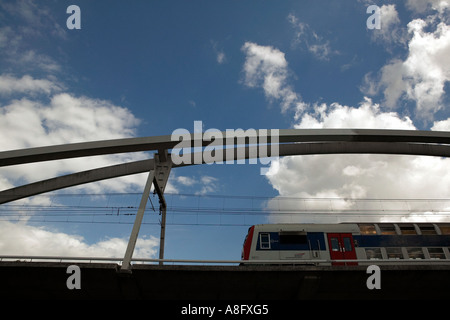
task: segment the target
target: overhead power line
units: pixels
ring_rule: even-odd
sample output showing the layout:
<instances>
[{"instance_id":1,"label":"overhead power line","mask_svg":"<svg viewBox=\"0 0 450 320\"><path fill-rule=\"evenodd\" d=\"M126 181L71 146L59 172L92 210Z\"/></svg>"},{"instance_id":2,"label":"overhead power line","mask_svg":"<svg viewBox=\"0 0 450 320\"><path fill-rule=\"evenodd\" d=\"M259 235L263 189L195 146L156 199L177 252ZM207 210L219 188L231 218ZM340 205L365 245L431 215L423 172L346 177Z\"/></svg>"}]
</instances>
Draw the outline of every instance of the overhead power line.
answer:
<instances>
[{"instance_id":1,"label":"overhead power line","mask_svg":"<svg viewBox=\"0 0 450 320\"><path fill-rule=\"evenodd\" d=\"M251 223L265 223L270 219L298 219L298 217L313 216L319 219L325 217L345 217L349 219L374 218L386 216L402 216L428 214L437 219L450 219L450 199L368 199L316 198L284 197L254 196L246 195L204 195L189 193L166 193L167 202L168 224L189 225L247 225ZM0 205L0 220L24 220L36 222L93 223L114 224L131 224L138 209L137 199L141 197L141 193L70 194L59 193L51 195L51 204L40 205L12 203ZM160 224L153 208L148 208L145 213L146 219L143 224Z\"/></svg>"}]
</instances>

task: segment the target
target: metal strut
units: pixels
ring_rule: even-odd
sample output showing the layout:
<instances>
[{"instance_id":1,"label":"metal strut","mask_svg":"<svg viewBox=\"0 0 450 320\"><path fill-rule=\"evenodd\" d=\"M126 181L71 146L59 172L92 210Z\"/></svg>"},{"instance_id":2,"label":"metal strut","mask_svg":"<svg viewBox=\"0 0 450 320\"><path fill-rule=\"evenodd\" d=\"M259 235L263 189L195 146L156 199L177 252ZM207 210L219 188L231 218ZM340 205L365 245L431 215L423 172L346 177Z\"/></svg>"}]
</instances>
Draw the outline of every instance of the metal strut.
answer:
<instances>
[{"instance_id":1,"label":"metal strut","mask_svg":"<svg viewBox=\"0 0 450 320\"><path fill-rule=\"evenodd\" d=\"M172 160L166 150L159 150L159 153L155 154L155 163L154 168L150 170L144 190L142 195L141 200L127 247L121 268L121 271L129 272L131 269L131 261L145 210L152 184L154 185L154 192L158 194L160 206L161 218L160 250L159 259L164 259L164 253L165 232L166 214L166 208L167 208L164 196L164 192L172 166Z\"/></svg>"}]
</instances>

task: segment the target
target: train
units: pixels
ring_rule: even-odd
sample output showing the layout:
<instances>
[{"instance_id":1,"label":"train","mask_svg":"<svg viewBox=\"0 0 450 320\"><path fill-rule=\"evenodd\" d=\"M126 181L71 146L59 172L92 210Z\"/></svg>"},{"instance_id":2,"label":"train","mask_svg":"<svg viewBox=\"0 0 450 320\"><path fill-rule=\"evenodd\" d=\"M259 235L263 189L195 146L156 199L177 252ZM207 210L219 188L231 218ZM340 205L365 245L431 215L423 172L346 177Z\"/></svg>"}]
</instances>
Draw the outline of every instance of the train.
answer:
<instances>
[{"instance_id":1,"label":"train","mask_svg":"<svg viewBox=\"0 0 450 320\"><path fill-rule=\"evenodd\" d=\"M250 264L301 264L338 266L369 265L378 263L393 264L418 263L423 264L450 264L450 223L348 223L326 224L291 224L266 224L254 225L250 227L244 241L241 256L241 265Z\"/></svg>"}]
</instances>

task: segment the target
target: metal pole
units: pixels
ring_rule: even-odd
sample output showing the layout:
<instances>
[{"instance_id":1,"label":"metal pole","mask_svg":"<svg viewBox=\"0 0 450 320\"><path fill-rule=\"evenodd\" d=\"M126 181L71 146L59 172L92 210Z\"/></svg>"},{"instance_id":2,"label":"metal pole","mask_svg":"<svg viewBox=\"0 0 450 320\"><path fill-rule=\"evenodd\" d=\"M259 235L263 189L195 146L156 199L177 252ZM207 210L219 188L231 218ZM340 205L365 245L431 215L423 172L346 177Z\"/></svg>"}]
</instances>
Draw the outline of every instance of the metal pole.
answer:
<instances>
[{"instance_id":1,"label":"metal pole","mask_svg":"<svg viewBox=\"0 0 450 320\"><path fill-rule=\"evenodd\" d=\"M155 183L154 181L155 191L159 197L161 219L160 246L159 259L162 260L164 259L165 233L166 217L166 213L167 205L164 196L164 191L168 180L172 165L172 161L169 154L168 155L167 150L160 150L155 156ZM163 265L163 261L159 261L159 265Z\"/></svg>"},{"instance_id":2,"label":"metal pole","mask_svg":"<svg viewBox=\"0 0 450 320\"><path fill-rule=\"evenodd\" d=\"M150 170L148 177L141 200L140 204L133 227L128 244L122 265L121 271L130 271L131 261L138 235L141 224L146 206L150 192L151 186L153 182L155 174L155 170Z\"/></svg>"},{"instance_id":3,"label":"metal pole","mask_svg":"<svg viewBox=\"0 0 450 320\"><path fill-rule=\"evenodd\" d=\"M161 222L160 241L160 246L159 259L164 259L164 247L165 235L166 215L166 207L164 204L161 209L162 210L161 217ZM161 261L160 260L159 265L163 265L163 261Z\"/></svg>"}]
</instances>

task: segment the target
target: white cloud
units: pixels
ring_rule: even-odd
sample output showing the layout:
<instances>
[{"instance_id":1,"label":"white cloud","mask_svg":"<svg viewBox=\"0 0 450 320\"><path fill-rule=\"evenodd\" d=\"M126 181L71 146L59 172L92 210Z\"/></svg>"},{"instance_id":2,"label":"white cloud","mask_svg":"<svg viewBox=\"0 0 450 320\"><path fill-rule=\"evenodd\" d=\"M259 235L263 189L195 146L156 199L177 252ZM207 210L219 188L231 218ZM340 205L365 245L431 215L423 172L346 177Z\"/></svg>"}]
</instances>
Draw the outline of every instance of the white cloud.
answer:
<instances>
[{"instance_id":1,"label":"white cloud","mask_svg":"<svg viewBox=\"0 0 450 320\"><path fill-rule=\"evenodd\" d=\"M23 94L32 94L44 93L48 95L53 92L57 92L61 90L61 86L48 79L35 79L29 75L25 75L20 79L10 75L0 75L0 95Z\"/></svg>"},{"instance_id":2,"label":"white cloud","mask_svg":"<svg viewBox=\"0 0 450 320\"><path fill-rule=\"evenodd\" d=\"M244 82L245 85L253 88L260 87L264 90L266 97L270 100L281 100L281 112L286 112L289 108L301 105L300 98L287 83L289 73L288 66L284 53L277 49L270 46L262 46L251 42L247 42L243 45L242 50L246 55L246 60L243 68L245 77Z\"/></svg>"},{"instance_id":3,"label":"white cloud","mask_svg":"<svg viewBox=\"0 0 450 320\"><path fill-rule=\"evenodd\" d=\"M79 97L63 91L63 86L54 81L43 79L36 79L28 75L17 78L7 75L0 75L0 90L5 102L0 107L0 151L61 144L108 139L136 137L136 130L140 122L131 111L105 100ZM0 225L0 250L3 254L26 255L97 256L110 256L123 257L128 240L110 237L89 245L82 237L31 226L24 223L15 224L4 220ZM70 173L148 158L144 153L132 153L44 162L0 168L0 191L17 186ZM92 183L74 188L82 193L125 192L143 189L148 174L144 174L129 176ZM158 241L151 237L138 240L135 256L154 257ZM59 203L58 199L52 199L47 195L20 200L20 204L47 205ZM165 191L174 192L174 187L169 182ZM7 99L18 96L22 99Z\"/></svg>"},{"instance_id":4,"label":"white cloud","mask_svg":"<svg viewBox=\"0 0 450 320\"><path fill-rule=\"evenodd\" d=\"M3 53L5 50L14 51L14 53L17 49L22 40L22 36L16 34L12 28L8 26L3 26L5 27L0 28L0 48L2 48Z\"/></svg>"},{"instance_id":5,"label":"white cloud","mask_svg":"<svg viewBox=\"0 0 450 320\"><path fill-rule=\"evenodd\" d=\"M65 39L66 37L66 31L58 22L59 19L55 19L55 15L45 6L40 3L38 4L31 0L21 0L13 2L15 3L9 2L0 3L0 8L1 8L17 21L18 20L25 23L21 28L23 33L24 32L34 36L38 35L41 36L47 32L55 36Z\"/></svg>"},{"instance_id":6,"label":"white cloud","mask_svg":"<svg viewBox=\"0 0 450 320\"><path fill-rule=\"evenodd\" d=\"M412 10L417 13L423 13L431 9L431 10L435 10L441 12L441 13L450 8L450 0L407 0L406 3L406 7L411 10Z\"/></svg>"},{"instance_id":7,"label":"white cloud","mask_svg":"<svg viewBox=\"0 0 450 320\"><path fill-rule=\"evenodd\" d=\"M449 118L445 120L435 121L432 127L431 126L431 130L436 131L450 131L450 118Z\"/></svg>"},{"instance_id":8,"label":"white cloud","mask_svg":"<svg viewBox=\"0 0 450 320\"><path fill-rule=\"evenodd\" d=\"M208 193L217 191L218 187L218 179L214 177L210 176L202 176L198 179L190 177L184 176L179 176L174 179L174 183L179 184L185 187L196 188L195 194L200 195L204 195Z\"/></svg>"},{"instance_id":9,"label":"white cloud","mask_svg":"<svg viewBox=\"0 0 450 320\"><path fill-rule=\"evenodd\" d=\"M76 97L67 93L57 93L51 97L49 102L45 102L23 98L19 100L13 100L0 108L0 135L4 138L0 139L0 150L10 150L51 145L100 140L133 137L140 122L128 109L114 105L108 101L83 97ZM80 159L72 159L6 167L0 169L0 173L3 179L0 188L5 189L15 185L51 178L59 175L142 159L146 156L141 153L135 154L122 154L84 158L81 162ZM145 177L140 176L127 177L86 185L86 190L97 191L102 188L119 192L135 187L141 188L145 183ZM28 88L36 83L30 80ZM47 88L43 85L37 89ZM22 79L28 79L25 75ZM24 83L20 78L20 84Z\"/></svg>"},{"instance_id":10,"label":"white cloud","mask_svg":"<svg viewBox=\"0 0 450 320\"><path fill-rule=\"evenodd\" d=\"M194 179L186 176L178 176L176 179L177 182L185 186L191 186L198 182Z\"/></svg>"},{"instance_id":11,"label":"white cloud","mask_svg":"<svg viewBox=\"0 0 450 320\"><path fill-rule=\"evenodd\" d=\"M364 98L364 101L356 108L335 103L328 105L324 103L319 105L314 105L315 113L311 114L307 113L303 115L299 122L293 126L298 129L303 128L376 128L413 130L415 128L410 118L400 118L395 112L381 112L379 104L374 103L368 98Z\"/></svg>"},{"instance_id":12,"label":"white cloud","mask_svg":"<svg viewBox=\"0 0 450 320\"><path fill-rule=\"evenodd\" d=\"M355 202L351 200L356 198L393 199L415 199L448 197L450 187L448 183L450 176L448 169L450 163L449 159L422 156L378 155L363 154L359 155L313 155L282 158L271 166L280 166L274 174L267 176L268 181L279 193L280 197L323 198L338 198L332 203L328 200L322 202L318 201L309 203L310 210L334 210L335 214L342 210L357 209ZM366 99L357 107L344 106L337 103L316 105L316 112L312 114L304 114L294 128L366 128L389 129L416 129L409 118L403 118L393 112L382 112L377 104L373 103L370 99ZM280 215L274 216L272 221L285 221L293 222L304 221L324 221L329 218L320 215L316 217L312 214L284 215L285 220ZM277 208L281 205L281 210L289 210L298 208L302 201L279 201L275 198L268 204L269 208ZM366 219L363 213L351 216L347 219ZM415 215L416 221L422 217L419 210ZM337 217L330 213L331 221L336 222ZM448 123L438 123L436 127L446 126Z\"/></svg>"},{"instance_id":13,"label":"white cloud","mask_svg":"<svg viewBox=\"0 0 450 320\"><path fill-rule=\"evenodd\" d=\"M39 255L75 257L112 257L123 258L129 240L120 238L107 238L91 244L87 243L83 237L76 235L72 235L42 227L36 227L20 223L14 223L6 221L0 221L0 252L4 255L14 255L35 256ZM159 245L159 240L152 236L148 237L138 238L133 258L155 258Z\"/></svg>"},{"instance_id":14,"label":"white cloud","mask_svg":"<svg viewBox=\"0 0 450 320\"><path fill-rule=\"evenodd\" d=\"M337 52L331 49L330 42L322 37L312 30L310 26L307 23L301 22L299 20L294 14L290 13L287 18L288 21L291 25L294 30L294 38L291 44L295 47L302 45L319 60L329 60L330 56L337 53Z\"/></svg>"},{"instance_id":15,"label":"white cloud","mask_svg":"<svg viewBox=\"0 0 450 320\"><path fill-rule=\"evenodd\" d=\"M407 39L404 30L400 25L400 21L396 7L394 4L390 4L386 5L382 5L380 8L380 20L381 24L380 29L373 29L369 31L373 40L383 43L384 45L389 44L386 49L390 50L390 44L406 44Z\"/></svg>"},{"instance_id":16,"label":"white cloud","mask_svg":"<svg viewBox=\"0 0 450 320\"><path fill-rule=\"evenodd\" d=\"M75 97L66 93L62 93L52 97L50 105L41 109L41 118L48 132L54 139L58 138L61 139L61 143L66 143L79 141L111 139L136 136L136 128L140 122L128 109L114 105L108 101L83 97Z\"/></svg>"},{"instance_id":17,"label":"white cloud","mask_svg":"<svg viewBox=\"0 0 450 320\"><path fill-rule=\"evenodd\" d=\"M224 52L222 51L221 51L217 53L217 61L219 64L223 64L226 60L226 57Z\"/></svg>"},{"instance_id":18,"label":"white cloud","mask_svg":"<svg viewBox=\"0 0 450 320\"><path fill-rule=\"evenodd\" d=\"M447 198L450 191L448 183L450 176L448 169L450 160L436 157L416 156L359 154L355 155L317 155L285 157L271 163L267 180L280 195L268 202L268 207L276 211L299 210L302 201L306 198L315 199L309 204L310 214L284 215L288 220L283 220L282 215L273 215L271 222L305 222L309 220L323 223L329 217L320 215L316 217L310 210L334 211L335 215L343 210L357 210L361 203L355 203L355 198L400 199ZM447 24L437 21L442 17L433 15L433 19L416 19L408 24L409 40L400 28L400 18L394 5L383 5L382 10L385 29L374 35L375 39L384 43L409 44L406 59L393 59L381 69L377 80L372 80L370 74L366 75L366 92L374 94L383 89L385 100L383 106L396 107L399 99L414 100L420 118L441 109L440 103L445 94L443 90L445 83L449 81L450 35ZM369 98L364 98L358 107L347 106L337 103L305 103L296 98L292 104L295 111L293 128L359 128L416 130L412 118L400 116L397 112L387 112ZM273 47L247 43L242 47L247 56L244 68L246 86L263 88L267 97L280 98L283 86L287 87L294 98L299 96L287 85L288 65L284 53ZM442 218L437 211L428 212L429 208L415 204L407 204L409 211L394 217L403 221L422 221ZM294 44L303 43L310 47L308 42L309 26L301 22L292 14L287 18L296 30ZM432 130L450 130L450 123L450 119L434 122ZM393 218L378 215L369 218L362 213L355 219L387 221ZM324 202L314 201L319 198L335 198L331 206L328 200ZM330 221L339 220L332 212ZM381 212L386 208L379 207L380 201L375 202ZM365 209L374 209L372 205L365 204ZM347 219L354 220L356 215L350 215ZM297 201L290 197L297 197L303 200ZM388 206L396 204L383 202Z\"/></svg>"},{"instance_id":19,"label":"white cloud","mask_svg":"<svg viewBox=\"0 0 450 320\"><path fill-rule=\"evenodd\" d=\"M64 91L64 86L52 77L48 79L36 79L29 75L18 77L2 74L0 78L0 94L3 99L0 107L0 151L97 140L135 137L140 120L128 109L115 105L109 101L74 95ZM110 237L89 245L82 237L19 223L0 221L0 250L2 254L21 255L90 256L123 257L128 239ZM4 190L28 183L80 171L148 158L144 153L133 153L44 162L0 168L0 190ZM77 190L82 189L81 193L123 192L139 190L143 190L147 177L147 173L97 182L73 188ZM154 237L138 239L135 255L150 258L154 256L158 242ZM46 206L59 203L58 199L51 199L49 194L20 200L21 205L42 205ZM165 191L174 192L174 187L169 182Z\"/></svg>"},{"instance_id":20,"label":"white cloud","mask_svg":"<svg viewBox=\"0 0 450 320\"><path fill-rule=\"evenodd\" d=\"M425 20L421 19L416 19L408 23L408 31L411 37L408 43L408 55L405 60L395 59L383 67L380 72L379 79L375 80L367 76L365 79L365 93L374 92L381 89L384 95L386 105L391 108L396 108L401 99L409 100L414 102L416 106L417 116L423 118L432 118L435 113L443 108L442 102L445 95L445 85L450 79L450 26L443 22L435 24L429 19ZM428 31L431 27L435 31Z\"/></svg>"},{"instance_id":21,"label":"white cloud","mask_svg":"<svg viewBox=\"0 0 450 320\"><path fill-rule=\"evenodd\" d=\"M0 131L3 138L0 142L0 150L6 150L66 143L130 137L135 135L139 120L127 109L114 105L108 101L83 97L76 97L67 93L59 93L51 97L49 103L24 98L20 100L14 100L0 108Z\"/></svg>"},{"instance_id":22,"label":"white cloud","mask_svg":"<svg viewBox=\"0 0 450 320\"><path fill-rule=\"evenodd\" d=\"M50 9L41 3L38 4L31 0L23 0L12 2L0 2L0 8L5 22L9 20L15 22L14 28L7 26L0 26L0 55L7 63L3 68L3 72L19 72L42 71L54 74L62 70L62 65L49 56L29 46L37 40L50 39L60 41L67 38L67 34L66 29L61 26Z\"/></svg>"},{"instance_id":23,"label":"white cloud","mask_svg":"<svg viewBox=\"0 0 450 320\"><path fill-rule=\"evenodd\" d=\"M24 70L37 70L46 72L51 73L55 73L61 70L62 68L55 60L48 56L44 54L39 53L34 50L25 50L27 51L22 51L18 54L14 54L14 57L10 57L8 60L14 65L15 65L19 68L24 68Z\"/></svg>"},{"instance_id":24,"label":"white cloud","mask_svg":"<svg viewBox=\"0 0 450 320\"><path fill-rule=\"evenodd\" d=\"M222 64L226 62L227 60L225 53L223 49L219 48L219 43L211 40L211 44L216 55L216 59L219 64Z\"/></svg>"}]
</instances>

